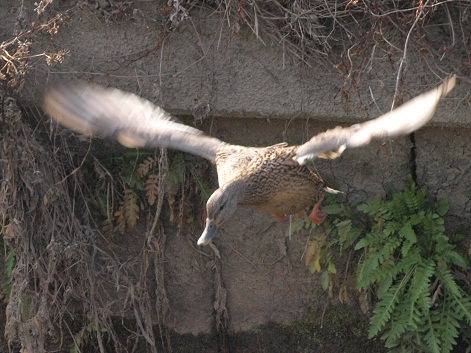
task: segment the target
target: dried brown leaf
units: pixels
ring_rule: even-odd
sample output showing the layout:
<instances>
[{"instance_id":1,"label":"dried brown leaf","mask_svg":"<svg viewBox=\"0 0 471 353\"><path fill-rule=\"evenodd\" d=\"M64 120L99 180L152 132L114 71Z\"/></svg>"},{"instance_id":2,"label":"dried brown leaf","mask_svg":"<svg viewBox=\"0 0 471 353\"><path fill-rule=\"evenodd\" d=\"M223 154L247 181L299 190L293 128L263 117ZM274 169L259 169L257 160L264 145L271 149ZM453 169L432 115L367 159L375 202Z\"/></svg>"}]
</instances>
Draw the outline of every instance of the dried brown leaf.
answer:
<instances>
[{"instance_id":1,"label":"dried brown leaf","mask_svg":"<svg viewBox=\"0 0 471 353\"><path fill-rule=\"evenodd\" d=\"M145 187L146 195L148 201L150 205L154 205L155 202L157 198L159 190L159 183L158 185L159 180L159 176L156 174L150 174L148 178L145 183Z\"/></svg>"}]
</instances>

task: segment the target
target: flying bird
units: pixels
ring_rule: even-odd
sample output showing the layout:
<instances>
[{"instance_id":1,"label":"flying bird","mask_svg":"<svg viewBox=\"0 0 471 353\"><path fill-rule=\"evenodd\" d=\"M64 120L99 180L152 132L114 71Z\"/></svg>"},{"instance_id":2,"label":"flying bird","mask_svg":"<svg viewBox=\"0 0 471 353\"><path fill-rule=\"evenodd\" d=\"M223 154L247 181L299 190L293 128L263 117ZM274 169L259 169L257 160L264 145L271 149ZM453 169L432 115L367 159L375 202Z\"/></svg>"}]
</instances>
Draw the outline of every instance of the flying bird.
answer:
<instances>
[{"instance_id":1,"label":"flying bird","mask_svg":"<svg viewBox=\"0 0 471 353\"><path fill-rule=\"evenodd\" d=\"M325 192L336 192L326 186L321 177L307 166L317 157L333 159L339 156L346 148L363 146L374 139L383 139L408 134L425 125L432 117L441 98L453 89L456 80L455 76L451 76L435 89L418 96L399 107L375 119L347 127L338 127L318 134L302 145L292 146L282 143L266 147L249 147L230 144L205 134L199 130L181 123L161 108L138 96L115 89L86 84L59 86L47 89L43 106L45 111L60 124L82 134L108 136L113 137L126 147L166 147L194 154L207 159L216 165L219 186L206 203L207 215L205 228L197 243L206 246L213 238L218 228L231 218L239 205L270 213L279 218L300 212L314 206L309 215L310 221L320 224L326 216L319 208Z\"/></svg>"}]
</instances>

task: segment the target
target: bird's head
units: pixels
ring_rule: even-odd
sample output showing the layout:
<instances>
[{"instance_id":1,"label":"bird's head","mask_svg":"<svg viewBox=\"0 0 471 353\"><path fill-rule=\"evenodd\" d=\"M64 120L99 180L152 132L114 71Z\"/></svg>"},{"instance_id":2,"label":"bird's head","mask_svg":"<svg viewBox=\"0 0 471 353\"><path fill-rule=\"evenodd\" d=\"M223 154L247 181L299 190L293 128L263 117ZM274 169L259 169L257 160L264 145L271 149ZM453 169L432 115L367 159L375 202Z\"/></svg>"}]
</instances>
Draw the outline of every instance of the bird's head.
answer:
<instances>
[{"instance_id":1,"label":"bird's head","mask_svg":"<svg viewBox=\"0 0 471 353\"><path fill-rule=\"evenodd\" d=\"M232 217L236 210L240 196L233 188L218 188L211 196L207 202L206 206L207 212L206 226L197 243L199 245L205 245L209 244L219 227Z\"/></svg>"}]
</instances>

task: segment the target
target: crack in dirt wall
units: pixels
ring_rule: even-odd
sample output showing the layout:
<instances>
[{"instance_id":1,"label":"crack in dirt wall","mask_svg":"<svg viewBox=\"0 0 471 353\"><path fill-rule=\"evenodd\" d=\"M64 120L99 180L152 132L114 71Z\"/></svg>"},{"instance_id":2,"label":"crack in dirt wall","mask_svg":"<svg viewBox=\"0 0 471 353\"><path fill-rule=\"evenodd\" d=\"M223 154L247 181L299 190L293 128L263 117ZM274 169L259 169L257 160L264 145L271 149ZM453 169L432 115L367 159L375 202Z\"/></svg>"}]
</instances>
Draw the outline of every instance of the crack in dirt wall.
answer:
<instances>
[{"instance_id":1,"label":"crack in dirt wall","mask_svg":"<svg viewBox=\"0 0 471 353\"><path fill-rule=\"evenodd\" d=\"M417 161L416 150L415 133L412 133L409 135L411 144L410 153L410 173L412 180L416 183L418 182L417 177Z\"/></svg>"}]
</instances>

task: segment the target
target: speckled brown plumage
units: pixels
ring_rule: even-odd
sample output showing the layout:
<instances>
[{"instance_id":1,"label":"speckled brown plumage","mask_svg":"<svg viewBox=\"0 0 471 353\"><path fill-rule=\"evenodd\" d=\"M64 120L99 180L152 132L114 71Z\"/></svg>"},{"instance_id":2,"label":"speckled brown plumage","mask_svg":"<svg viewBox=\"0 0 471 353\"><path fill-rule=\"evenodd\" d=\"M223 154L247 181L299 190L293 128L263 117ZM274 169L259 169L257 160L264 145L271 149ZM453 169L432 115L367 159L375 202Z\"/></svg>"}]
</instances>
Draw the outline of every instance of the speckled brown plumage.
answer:
<instances>
[{"instance_id":1,"label":"speckled brown plumage","mask_svg":"<svg viewBox=\"0 0 471 353\"><path fill-rule=\"evenodd\" d=\"M207 216L206 227L197 244L206 244L211 241L217 229L232 217L239 204L265 212L280 215L294 214L316 204L310 216L314 216L323 194L327 189L321 177L305 166L306 161L316 158L337 158L347 147L356 147L366 144L371 140L404 135L421 127L431 119L440 99L455 86L455 76L446 79L442 85L409 101L400 107L376 119L344 128L340 127L318 134L301 146L288 146L284 143L266 147L250 147L231 145L209 136L194 128L181 124L162 109L139 97L132 94L91 85L67 86L52 88L45 94L44 110L60 123L81 133L112 136L124 145L130 147L147 147L164 146L195 154L205 158L217 165L219 188L212 194L207 203Z\"/></svg>"},{"instance_id":2,"label":"speckled brown plumage","mask_svg":"<svg viewBox=\"0 0 471 353\"><path fill-rule=\"evenodd\" d=\"M242 168L240 155L245 153L239 150L239 154L231 154L237 167L227 171L229 165L231 165L223 148L221 154L224 158L216 158L216 164L219 176L221 176L220 185L226 184L232 179L236 178L243 186L243 196L238 203L267 213L285 215L293 214L314 205L323 196L325 184L322 179L308 168L293 161L297 146L288 146L284 143L264 148L250 149L249 157ZM227 179L225 175L231 176Z\"/></svg>"}]
</instances>

